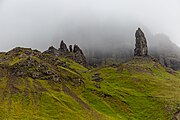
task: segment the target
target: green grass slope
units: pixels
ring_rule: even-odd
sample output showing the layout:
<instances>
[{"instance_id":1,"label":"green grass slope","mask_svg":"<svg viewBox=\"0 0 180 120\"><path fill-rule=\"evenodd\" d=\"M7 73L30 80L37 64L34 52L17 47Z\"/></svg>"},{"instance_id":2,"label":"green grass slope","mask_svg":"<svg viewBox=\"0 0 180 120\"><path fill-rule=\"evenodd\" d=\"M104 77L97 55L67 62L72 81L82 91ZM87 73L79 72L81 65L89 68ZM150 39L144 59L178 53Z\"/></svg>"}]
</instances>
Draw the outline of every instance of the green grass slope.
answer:
<instances>
[{"instance_id":1,"label":"green grass slope","mask_svg":"<svg viewBox=\"0 0 180 120\"><path fill-rule=\"evenodd\" d=\"M21 48L16 48L11 51L7 53L1 53L0 56L1 57L0 64L0 119L5 120L12 120L16 119L21 120L60 120L72 120L86 119L93 120L97 118L102 119L106 119L109 117L98 112L93 108L86 103L68 87L73 85L74 87L83 86L83 79L81 75L75 71L83 70L87 70L87 69L76 63L70 60L49 55L43 55L37 51L32 51L31 49Z\"/></svg>"},{"instance_id":2,"label":"green grass slope","mask_svg":"<svg viewBox=\"0 0 180 120\"><path fill-rule=\"evenodd\" d=\"M100 112L109 116L113 119L120 119L124 120L128 119L137 120L170 120L175 112L179 111L180 101L180 78L179 73L163 67L158 63L149 58L136 58L128 62L118 66L114 66L104 67L99 69L95 69L88 71L88 73L83 75L86 79L85 84L85 88L82 95L90 105ZM100 82L94 81L92 77L95 74L99 74L99 77L103 80ZM100 87L97 88L97 83Z\"/></svg>"},{"instance_id":3,"label":"green grass slope","mask_svg":"<svg viewBox=\"0 0 180 120\"><path fill-rule=\"evenodd\" d=\"M180 110L180 73L164 67L150 58L135 58L121 65L115 65L89 69L85 68L81 65L69 59L58 57L48 54L43 54L38 51L25 48L16 48L6 53L0 53L0 59L0 119L5 120L12 120L16 119L21 120L169 120L173 118L174 114Z\"/></svg>"}]
</instances>

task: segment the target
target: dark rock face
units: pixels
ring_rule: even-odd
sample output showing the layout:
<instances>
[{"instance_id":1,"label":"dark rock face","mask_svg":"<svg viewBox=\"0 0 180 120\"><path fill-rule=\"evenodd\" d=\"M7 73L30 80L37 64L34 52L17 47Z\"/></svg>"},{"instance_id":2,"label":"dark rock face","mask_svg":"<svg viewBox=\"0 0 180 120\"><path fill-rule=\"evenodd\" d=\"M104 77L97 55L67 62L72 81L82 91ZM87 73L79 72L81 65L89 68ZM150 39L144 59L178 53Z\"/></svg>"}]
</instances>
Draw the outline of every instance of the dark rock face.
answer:
<instances>
[{"instance_id":1,"label":"dark rock face","mask_svg":"<svg viewBox=\"0 0 180 120\"><path fill-rule=\"evenodd\" d=\"M73 60L80 64L84 65L82 66L87 66L87 63L86 58L83 53L81 49L80 49L78 45L74 45L73 54L72 59L73 57Z\"/></svg>"},{"instance_id":2,"label":"dark rock face","mask_svg":"<svg viewBox=\"0 0 180 120\"><path fill-rule=\"evenodd\" d=\"M158 58L160 63L165 66L173 69L174 70L180 70L180 60L176 58L172 57L167 57L159 56L159 58Z\"/></svg>"},{"instance_id":3,"label":"dark rock face","mask_svg":"<svg viewBox=\"0 0 180 120\"><path fill-rule=\"evenodd\" d=\"M43 53L47 54L51 54L57 56L59 56L59 51L55 48L52 46L51 47L50 46L48 50Z\"/></svg>"},{"instance_id":4,"label":"dark rock face","mask_svg":"<svg viewBox=\"0 0 180 120\"><path fill-rule=\"evenodd\" d=\"M102 81L102 79L99 75L101 74L97 73L93 75L92 78L93 81L100 82Z\"/></svg>"},{"instance_id":5,"label":"dark rock face","mask_svg":"<svg viewBox=\"0 0 180 120\"><path fill-rule=\"evenodd\" d=\"M82 50L80 49L78 45L74 45L74 47L73 52L76 53L83 54Z\"/></svg>"},{"instance_id":6,"label":"dark rock face","mask_svg":"<svg viewBox=\"0 0 180 120\"><path fill-rule=\"evenodd\" d=\"M136 43L134 52L134 56L147 56L148 55L148 51L147 42L144 34L140 28L139 27L135 34L136 39Z\"/></svg>"},{"instance_id":7,"label":"dark rock face","mask_svg":"<svg viewBox=\"0 0 180 120\"><path fill-rule=\"evenodd\" d=\"M65 53L69 52L69 51L66 45L63 41L63 39L60 44L59 52L60 50L60 52Z\"/></svg>"},{"instance_id":8,"label":"dark rock face","mask_svg":"<svg viewBox=\"0 0 180 120\"><path fill-rule=\"evenodd\" d=\"M73 45L69 45L69 49L71 53L73 51L72 46Z\"/></svg>"},{"instance_id":9,"label":"dark rock face","mask_svg":"<svg viewBox=\"0 0 180 120\"><path fill-rule=\"evenodd\" d=\"M57 56L63 56L63 57L71 59L80 64L86 67L87 65L87 63L85 55L84 56L83 52L78 45L74 45L74 47L71 45L69 45L69 50L68 50L67 46L63 41L63 39L60 44L60 48L58 50L52 46L50 47L49 48L47 51L43 52L45 54L49 54Z\"/></svg>"}]
</instances>

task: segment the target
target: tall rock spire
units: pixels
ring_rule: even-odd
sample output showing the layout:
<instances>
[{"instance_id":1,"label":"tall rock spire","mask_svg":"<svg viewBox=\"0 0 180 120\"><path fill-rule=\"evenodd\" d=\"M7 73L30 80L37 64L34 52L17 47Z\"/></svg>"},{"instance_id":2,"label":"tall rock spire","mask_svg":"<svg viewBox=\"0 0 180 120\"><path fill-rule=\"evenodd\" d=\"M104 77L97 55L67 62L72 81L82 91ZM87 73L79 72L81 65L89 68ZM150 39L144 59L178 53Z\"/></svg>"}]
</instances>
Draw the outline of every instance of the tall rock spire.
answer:
<instances>
[{"instance_id":1,"label":"tall rock spire","mask_svg":"<svg viewBox=\"0 0 180 120\"><path fill-rule=\"evenodd\" d=\"M66 45L63 41L63 39L60 44L59 52L60 50L60 52L65 53L69 52L69 51Z\"/></svg>"},{"instance_id":2,"label":"tall rock spire","mask_svg":"<svg viewBox=\"0 0 180 120\"><path fill-rule=\"evenodd\" d=\"M134 56L147 56L148 55L148 51L147 42L144 34L140 28L139 27L135 34L136 40L135 48L134 52Z\"/></svg>"},{"instance_id":3,"label":"tall rock spire","mask_svg":"<svg viewBox=\"0 0 180 120\"><path fill-rule=\"evenodd\" d=\"M72 45L69 45L69 49L71 53L73 50Z\"/></svg>"}]
</instances>

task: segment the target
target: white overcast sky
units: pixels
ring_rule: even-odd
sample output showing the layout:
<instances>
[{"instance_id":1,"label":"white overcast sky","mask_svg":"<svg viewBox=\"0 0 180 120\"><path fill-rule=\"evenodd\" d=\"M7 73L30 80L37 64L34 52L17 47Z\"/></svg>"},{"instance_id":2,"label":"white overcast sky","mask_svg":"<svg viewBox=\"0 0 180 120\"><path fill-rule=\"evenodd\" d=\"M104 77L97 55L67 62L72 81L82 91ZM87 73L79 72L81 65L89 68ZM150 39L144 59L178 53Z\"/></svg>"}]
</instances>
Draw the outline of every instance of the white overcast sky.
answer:
<instances>
[{"instance_id":1,"label":"white overcast sky","mask_svg":"<svg viewBox=\"0 0 180 120\"><path fill-rule=\"evenodd\" d=\"M64 32L66 24L70 30L71 27L78 27L80 24L85 23L87 24L86 20L89 21L98 22L103 20L108 23L109 18L119 21L128 26L129 23L125 21L137 21L148 27L150 31L154 34L159 33L163 33L169 36L171 40L179 46L180 46L180 0L0 0L0 51L6 51L18 46L30 47L35 48L41 50L45 50L48 46L53 45L58 46L56 40L62 37L57 35ZM71 31L65 35L71 35Z\"/></svg>"}]
</instances>

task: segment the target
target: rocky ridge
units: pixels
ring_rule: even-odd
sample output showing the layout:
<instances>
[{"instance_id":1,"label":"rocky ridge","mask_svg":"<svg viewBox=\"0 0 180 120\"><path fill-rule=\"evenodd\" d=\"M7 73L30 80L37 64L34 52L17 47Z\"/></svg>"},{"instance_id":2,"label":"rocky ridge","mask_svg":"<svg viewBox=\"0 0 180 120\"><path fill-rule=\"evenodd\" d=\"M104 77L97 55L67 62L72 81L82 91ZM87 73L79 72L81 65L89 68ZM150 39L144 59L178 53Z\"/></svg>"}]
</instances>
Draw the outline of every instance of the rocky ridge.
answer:
<instances>
[{"instance_id":1,"label":"rocky ridge","mask_svg":"<svg viewBox=\"0 0 180 120\"><path fill-rule=\"evenodd\" d=\"M68 49L66 44L65 44L63 40L62 40L60 44L60 48L58 49L54 48L53 46L49 47L50 48L46 51L42 53L55 55L57 56L61 56L67 58L69 58L82 65L86 67L87 67L87 63L86 58L83 52L79 46L75 44L74 46L70 45L69 44L69 49Z\"/></svg>"}]
</instances>

